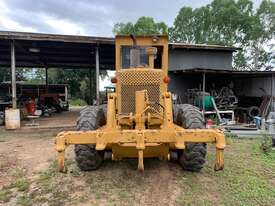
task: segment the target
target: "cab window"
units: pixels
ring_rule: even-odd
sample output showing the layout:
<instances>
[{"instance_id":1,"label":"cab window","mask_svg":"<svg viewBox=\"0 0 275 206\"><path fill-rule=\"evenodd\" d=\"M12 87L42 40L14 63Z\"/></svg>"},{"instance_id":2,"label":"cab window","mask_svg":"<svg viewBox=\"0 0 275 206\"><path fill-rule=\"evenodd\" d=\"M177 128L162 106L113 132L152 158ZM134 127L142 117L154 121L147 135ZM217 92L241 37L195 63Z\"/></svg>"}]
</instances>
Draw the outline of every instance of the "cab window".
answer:
<instances>
[{"instance_id":1,"label":"cab window","mask_svg":"<svg viewBox=\"0 0 275 206\"><path fill-rule=\"evenodd\" d=\"M131 46L122 46L121 49L121 67L122 69L133 68L144 68L148 67L149 63L149 57L147 53L146 52L146 48L150 46L137 46L134 48ZM157 54L154 62L155 68L159 68L160 69L162 65L162 54L163 48L160 46L158 46L157 49Z\"/></svg>"}]
</instances>

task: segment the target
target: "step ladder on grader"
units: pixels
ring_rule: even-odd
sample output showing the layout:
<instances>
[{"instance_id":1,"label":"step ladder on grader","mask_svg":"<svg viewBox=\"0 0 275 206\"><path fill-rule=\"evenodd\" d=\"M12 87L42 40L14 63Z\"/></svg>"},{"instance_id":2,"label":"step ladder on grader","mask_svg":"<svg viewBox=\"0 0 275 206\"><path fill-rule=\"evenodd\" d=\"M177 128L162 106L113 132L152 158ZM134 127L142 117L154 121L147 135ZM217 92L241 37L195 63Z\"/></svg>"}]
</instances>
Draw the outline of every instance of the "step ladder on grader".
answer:
<instances>
[{"instance_id":1,"label":"step ladder on grader","mask_svg":"<svg viewBox=\"0 0 275 206\"><path fill-rule=\"evenodd\" d=\"M224 166L224 157L225 139L224 135L220 130L214 129L205 129L204 117L200 111L196 107L186 104L172 104L171 93L166 89L170 80L168 76L168 40L167 36L129 36L116 36L116 73L111 82L116 85L116 92L108 94L108 104L88 107L81 111L80 116L77 122L77 131L66 131L58 134L55 141L55 146L58 153L58 164L60 172L66 172L65 161L65 148L70 145L75 145L75 151L76 161L79 168L85 171L93 170L97 169L108 155L114 160L120 160L124 158L137 158L139 162L137 166L138 170L144 170L143 158L153 158L157 157L164 160L176 159L183 169L191 171L200 171L205 163L206 151L207 143L214 143L216 147L216 162L214 168L216 170L222 170Z\"/></svg>"}]
</instances>

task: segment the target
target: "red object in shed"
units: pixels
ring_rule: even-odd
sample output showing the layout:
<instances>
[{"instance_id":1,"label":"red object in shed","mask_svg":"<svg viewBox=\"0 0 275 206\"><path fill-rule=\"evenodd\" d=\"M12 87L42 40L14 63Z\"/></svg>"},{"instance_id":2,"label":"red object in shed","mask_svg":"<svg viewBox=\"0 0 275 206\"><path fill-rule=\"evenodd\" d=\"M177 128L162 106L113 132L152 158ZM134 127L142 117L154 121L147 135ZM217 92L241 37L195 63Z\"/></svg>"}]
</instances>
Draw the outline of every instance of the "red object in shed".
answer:
<instances>
[{"instance_id":1,"label":"red object in shed","mask_svg":"<svg viewBox=\"0 0 275 206\"><path fill-rule=\"evenodd\" d=\"M214 121L211 119L207 119L206 124L206 128L210 128L214 125Z\"/></svg>"},{"instance_id":2,"label":"red object in shed","mask_svg":"<svg viewBox=\"0 0 275 206\"><path fill-rule=\"evenodd\" d=\"M35 115L36 107L36 102L33 100L31 100L27 103L26 108L27 106L27 110L30 115Z\"/></svg>"}]
</instances>

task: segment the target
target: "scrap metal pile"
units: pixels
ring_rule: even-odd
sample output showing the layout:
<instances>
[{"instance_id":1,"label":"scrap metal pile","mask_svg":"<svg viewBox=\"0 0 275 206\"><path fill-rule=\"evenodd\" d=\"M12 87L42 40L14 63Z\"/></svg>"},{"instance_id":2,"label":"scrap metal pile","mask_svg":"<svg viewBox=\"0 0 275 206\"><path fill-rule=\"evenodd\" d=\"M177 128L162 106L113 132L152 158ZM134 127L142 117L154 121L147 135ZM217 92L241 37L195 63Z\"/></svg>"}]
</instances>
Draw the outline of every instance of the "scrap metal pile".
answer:
<instances>
[{"instance_id":1,"label":"scrap metal pile","mask_svg":"<svg viewBox=\"0 0 275 206\"><path fill-rule=\"evenodd\" d=\"M272 100L271 96L266 95L261 97L249 97L243 96L237 97L234 91L234 84L231 82L229 85L221 87L221 89L217 89L214 84L209 92L204 92L199 89L195 88L187 90L186 96L187 98L187 102L194 105L198 107L202 110L209 111L233 111L237 122L246 123L253 123L256 117L260 117L265 118L269 113L270 107Z\"/></svg>"},{"instance_id":2,"label":"scrap metal pile","mask_svg":"<svg viewBox=\"0 0 275 206\"><path fill-rule=\"evenodd\" d=\"M215 102L216 105L219 110L233 110L237 107L238 103L238 99L233 90L230 86L224 86L226 87L223 87L219 90L217 89L213 89L209 92L211 93L205 92L204 92L196 88L187 90L187 95L188 103L194 104L201 107L203 105L195 102L201 102L203 98L203 96L210 96L214 98Z\"/></svg>"},{"instance_id":3,"label":"scrap metal pile","mask_svg":"<svg viewBox=\"0 0 275 206\"><path fill-rule=\"evenodd\" d=\"M218 109L223 110L232 110L236 108L238 104L238 99L231 88L226 86L224 87L222 87L219 91L215 90L211 90L211 96L213 96Z\"/></svg>"}]
</instances>

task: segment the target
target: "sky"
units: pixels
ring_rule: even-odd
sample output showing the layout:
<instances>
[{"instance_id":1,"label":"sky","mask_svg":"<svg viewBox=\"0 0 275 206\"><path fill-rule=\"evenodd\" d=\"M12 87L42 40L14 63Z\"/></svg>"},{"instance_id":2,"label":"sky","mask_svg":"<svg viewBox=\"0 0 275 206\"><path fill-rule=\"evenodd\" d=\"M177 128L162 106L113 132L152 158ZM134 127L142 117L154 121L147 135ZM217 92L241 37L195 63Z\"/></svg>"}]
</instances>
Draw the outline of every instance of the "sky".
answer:
<instances>
[{"instance_id":1,"label":"sky","mask_svg":"<svg viewBox=\"0 0 275 206\"><path fill-rule=\"evenodd\" d=\"M67 34L74 35L106 36L107 37L113 36L112 30L115 23L120 22L136 21L141 16L148 16L152 17L157 21L163 21L170 26L172 26L173 22L181 7L188 6L195 8L205 5L211 2L211 0L135 0L137 1L129 0L0 0L0 30L11 31L37 32L42 33ZM261 0L253 0L254 4L258 6Z\"/></svg>"}]
</instances>

